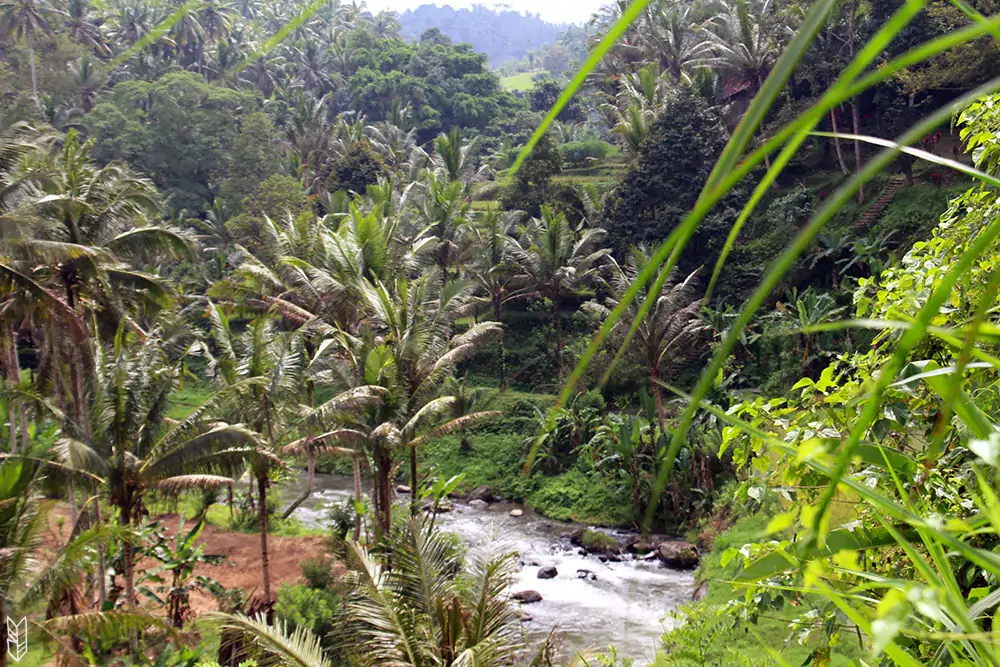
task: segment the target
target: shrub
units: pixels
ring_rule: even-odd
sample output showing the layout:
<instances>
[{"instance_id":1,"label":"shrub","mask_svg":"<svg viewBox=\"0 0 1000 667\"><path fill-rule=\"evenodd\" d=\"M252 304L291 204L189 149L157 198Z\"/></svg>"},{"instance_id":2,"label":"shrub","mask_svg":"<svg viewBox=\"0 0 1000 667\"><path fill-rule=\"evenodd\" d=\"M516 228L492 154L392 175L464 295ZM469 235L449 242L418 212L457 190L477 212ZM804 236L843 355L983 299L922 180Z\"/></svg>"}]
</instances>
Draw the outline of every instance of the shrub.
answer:
<instances>
[{"instance_id":1,"label":"shrub","mask_svg":"<svg viewBox=\"0 0 1000 667\"><path fill-rule=\"evenodd\" d=\"M287 621L291 629L302 627L308 628L321 637L327 635L333 627L333 621L340 604L340 597L332 591L313 588L300 584L282 586L279 591L276 614Z\"/></svg>"},{"instance_id":2,"label":"shrub","mask_svg":"<svg viewBox=\"0 0 1000 667\"><path fill-rule=\"evenodd\" d=\"M595 139L594 140L576 141L568 142L558 146L565 162L571 165L583 165L587 163L589 159L598 160L603 160L612 150L612 146L607 142Z\"/></svg>"},{"instance_id":3,"label":"shrub","mask_svg":"<svg viewBox=\"0 0 1000 667\"><path fill-rule=\"evenodd\" d=\"M320 556L315 558L308 558L301 562L301 568L305 579L309 587L319 589L325 589L330 588L333 583L332 565L332 561L324 556Z\"/></svg>"}]
</instances>

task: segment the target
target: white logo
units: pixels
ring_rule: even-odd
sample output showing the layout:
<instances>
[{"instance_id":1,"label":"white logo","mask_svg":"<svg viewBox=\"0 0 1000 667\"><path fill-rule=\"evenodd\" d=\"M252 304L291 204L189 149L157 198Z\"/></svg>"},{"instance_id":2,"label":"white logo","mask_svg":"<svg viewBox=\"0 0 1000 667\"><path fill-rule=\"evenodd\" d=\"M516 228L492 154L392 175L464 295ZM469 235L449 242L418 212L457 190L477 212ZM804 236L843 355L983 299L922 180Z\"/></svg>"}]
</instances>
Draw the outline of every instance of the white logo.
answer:
<instances>
[{"instance_id":1,"label":"white logo","mask_svg":"<svg viewBox=\"0 0 1000 667\"><path fill-rule=\"evenodd\" d=\"M6 617L6 623L8 635L7 640L7 650L9 655L15 662L19 662L27 653L27 622L24 616L19 622L15 622L12 618Z\"/></svg>"}]
</instances>

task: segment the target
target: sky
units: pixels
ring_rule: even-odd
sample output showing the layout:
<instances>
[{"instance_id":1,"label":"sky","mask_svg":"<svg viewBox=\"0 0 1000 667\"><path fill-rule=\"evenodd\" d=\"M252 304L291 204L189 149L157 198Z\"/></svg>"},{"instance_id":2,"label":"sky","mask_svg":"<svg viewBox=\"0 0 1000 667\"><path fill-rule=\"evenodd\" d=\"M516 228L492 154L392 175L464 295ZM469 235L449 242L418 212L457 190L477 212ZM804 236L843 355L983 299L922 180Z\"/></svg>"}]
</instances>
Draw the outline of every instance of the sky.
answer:
<instances>
[{"instance_id":1,"label":"sky","mask_svg":"<svg viewBox=\"0 0 1000 667\"><path fill-rule=\"evenodd\" d=\"M467 7L477 4L523 12L537 13L545 20L555 23L585 23L597 9L606 4L608 0L506 0L502 2L491 2L487 0L454 0L431 2L427 0L367 0L366 5L370 11L377 12L384 9L400 12L425 4L448 5L456 8Z\"/></svg>"}]
</instances>

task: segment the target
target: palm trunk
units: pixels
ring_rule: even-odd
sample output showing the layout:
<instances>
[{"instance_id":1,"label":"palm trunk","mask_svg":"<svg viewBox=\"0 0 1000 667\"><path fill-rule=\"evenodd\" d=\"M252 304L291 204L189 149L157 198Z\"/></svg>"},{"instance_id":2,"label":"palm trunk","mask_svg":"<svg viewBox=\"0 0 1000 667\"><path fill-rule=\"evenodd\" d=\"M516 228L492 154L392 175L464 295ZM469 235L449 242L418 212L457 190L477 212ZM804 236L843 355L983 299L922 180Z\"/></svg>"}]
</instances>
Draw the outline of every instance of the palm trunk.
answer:
<instances>
[{"instance_id":1,"label":"palm trunk","mask_svg":"<svg viewBox=\"0 0 1000 667\"><path fill-rule=\"evenodd\" d=\"M98 547L97 577L98 581L98 609L102 611L107 598L106 583L105 549L103 545ZM94 524L96 526L102 525L99 501L96 497L92 505L92 509Z\"/></svg>"},{"instance_id":2,"label":"palm trunk","mask_svg":"<svg viewBox=\"0 0 1000 667\"><path fill-rule=\"evenodd\" d=\"M135 611L134 572L134 555L133 546L130 540L126 538L122 545L124 587L126 610ZM127 488L122 490L124 497L119 507L119 525L126 529L130 528L131 520L129 496ZM129 631L129 637L130 655L135 656L138 650L138 638L135 632Z\"/></svg>"},{"instance_id":3,"label":"palm trunk","mask_svg":"<svg viewBox=\"0 0 1000 667\"><path fill-rule=\"evenodd\" d=\"M0 667L6 667L7 662L6 658L8 649L8 641L7 618L5 611L4 595L0 594Z\"/></svg>"},{"instance_id":4,"label":"palm trunk","mask_svg":"<svg viewBox=\"0 0 1000 667\"><path fill-rule=\"evenodd\" d=\"M17 369L15 329L11 326L7 332L7 351L6 370L8 387L13 390L20 385ZM17 452L17 410L15 406L15 400L12 392L7 401L9 436L9 450L12 455Z\"/></svg>"},{"instance_id":5,"label":"palm trunk","mask_svg":"<svg viewBox=\"0 0 1000 667\"><path fill-rule=\"evenodd\" d=\"M9 397L7 402L8 406L9 444L9 449L11 454L15 454L17 450L17 432L16 409L15 411L13 396Z\"/></svg>"},{"instance_id":6,"label":"palm trunk","mask_svg":"<svg viewBox=\"0 0 1000 667\"><path fill-rule=\"evenodd\" d=\"M391 525L392 503L390 488L390 478L392 463L390 455L383 447L379 447L375 456L375 469L376 513L378 529L381 534L379 538L388 534Z\"/></svg>"},{"instance_id":7,"label":"palm trunk","mask_svg":"<svg viewBox=\"0 0 1000 667\"><path fill-rule=\"evenodd\" d=\"M289 506L283 513L282 518L287 519L305 500L309 498L313 490L315 473L315 454L310 447L308 452L307 469L307 483L306 487L303 491Z\"/></svg>"},{"instance_id":8,"label":"palm trunk","mask_svg":"<svg viewBox=\"0 0 1000 667\"><path fill-rule=\"evenodd\" d=\"M272 598L269 566L268 533L266 499L266 491L268 484L266 473L259 473L258 478L258 515L260 526L260 544L262 575L262 586L264 599L268 606L268 622L272 621L273 612L270 605Z\"/></svg>"},{"instance_id":9,"label":"palm trunk","mask_svg":"<svg viewBox=\"0 0 1000 667\"><path fill-rule=\"evenodd\" d=\"M359 505L362 500L361 469L360 453L353 457L353 481L354 499ZM361 524L362 516L357 514L354 527L353 536L353 541L357 542L360 538Z\"/></svg>"},{"instance_id":10,"label":"palm trunk","mask_svg":"<svg viewBox=\"0 0 1000 667\"><path fill-rule=\"evenodd\" d=\"M500 295L497 291L492 296L492 302L494 314L494 321L501 325L498 337L500 370L500 392L506 392L508 388L507 375L507 364L505 347L504 342L504 333L501 321L501 312L502 304Z\"/></svg>"},{"instance_id":11,"label":"palm trunk","mask_svg":"<svg viewBox=\"0 0 1000 667\"><path fill-rule=\"evenodd\" d=\"M649 367L652 388L655 400L658 424L662 435L666 438L665 419L661 388L659 382L661 378L660 371L658 363L652 362Z\"/></svg>"},{"instance_id":12,"label":"palm trunk","mask_svg":"<svg viewBox=\"0 0 1000 667\"><path fill-rule=\"evenodd\" d=\"M33 97L37 105L38 103L38 91L33 36L33 31L29 25L26 31L26 37L29 53L29 64L31 76Z\"/></svg>"},{"instance_id":13,"label":"palm trunk","mask_svg":"<svg viewBox=\"0 0 1000 667\"><path fill-rule=\"evenodd\" d=\"M70 508L71 533L78 520L78 508L76 495L75 482L74 478L71 476L68 482L67 498Z\"/></svg>"},{"instance_id":14,"label":"palm trunk","mask_svg":"<svg viewBox=\"0 0 1000 667\"><path fill-rule=\"evenodd\" d=\"M854 60L855 50L855 16L857 9L857 4L856 0L851 0L849 7L849 55L851 60ZM859 110L858 97L856 96L851 99L853 127L853 131L855 135L860 135L860 114ZM862 165L861 150L861 142L856 138L854 142L855 162L856 173L860 173ZM865 199L863 183L860 183L858 193L858 201L862 203Z\"/></svg>"},{"instance_id":15,"label":"palm trunk","mask_svg":"<svg viewBox=\"0 0 1000 667\"><path fill-rule=\"evenodd\" d=\"M556 361L560 386L564 380L563 355L563 343L562 332L561 315L557 298L553 297L553 316L556 341Z\"/></svg>"},{"instance_id":16,"label":"palm trunk","mask_svg":"<svg viewBox=\"0 0 1000 667\"><path fill-rule=\"evenodd\" d=\"M416 448L411 445L409 454L410 456L410 473L411 493L410 512L411 516L416 516L418 509L417 505L418 489L418 482L417 461Z\"/></svg>"},{"instance_id":17,"label":"palm trunk","mask_svg":"<svg viewBox=\"0 0 1000 667\"><path fill-rule=\"evenodd\" d=\"M846 175L850 173L850 171L846 163L843 153L839 137L835 136L834 141L835 150L841 170ZM835 135L839 132L834 111L831 109L829 114L833 132Z\"/></svg>"}]
</instances>

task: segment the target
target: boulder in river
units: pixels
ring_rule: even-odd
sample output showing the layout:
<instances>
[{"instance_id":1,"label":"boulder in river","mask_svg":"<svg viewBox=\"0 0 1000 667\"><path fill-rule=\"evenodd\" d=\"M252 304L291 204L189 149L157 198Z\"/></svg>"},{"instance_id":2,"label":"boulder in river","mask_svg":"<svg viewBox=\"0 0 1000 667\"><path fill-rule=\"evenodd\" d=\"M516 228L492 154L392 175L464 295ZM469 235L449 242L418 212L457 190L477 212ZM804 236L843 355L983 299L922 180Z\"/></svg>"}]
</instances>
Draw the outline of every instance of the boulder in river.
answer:
<instances>
[{"instance_id":1,"label":"boulder in river","mask_svg":"<svg viewBox=\"0 0 1000 667\"><path fill-rule=\"evenodd\" d=\"M537 576L540 579L550 579L555 578L558 574L558 569L554 566L546 566L539 569Z\"/></svg>"},{"instance_id":2,"label":"boulder in river","mask_svg":"<svg viewBox=\"0 0 1000 667\"><path fill-rule=\"evenodd\" d=\"M705 598L708 592L708 580L702 580L696 584L692 594L692 598L691 598L693 602L698 602Z\"/></svg>"},{"instance_id":3,"label":"boulder in river","mask_svg":"<svg viewBox=\"0 0 1000 667\"><path fill-rule=\"evenodd\" d=\"M493 501L494 497L489 486L483 485L472 490L467 497L467 501L480 500L488 503Z\"/></svg>"},{"instance_id":4,"label":"boulder in river","mask_svg":"<svg viewBox=\"0 0 1000 667\"><path fill-rule=\"evenodd\" d=\"M576 574L577 578L582 579L586 579L592 581L597 581L597 575L590 570L586 569L577 569Z\"/></svg>"},{"instance_id":5,"label":"boulder in river","mask_svg":"<svg viewBox=\"0 0 1000 667\"><path fill-rule=\"evenodd\" d=\"M628 546L630 551L638 555L646 555L653 551L653 548L650 543L644 540L640 540Z\"/></svg>"},{"instance_id":6,"label":"boulder in river","mask_svg":"<svg viewBox=\"0 0 1000 667\"><path fill-rule=\"evenodd\" d=\"M532 590L518 591L512 595L512 599L520 602L524 604L528 604L540 602L543 598L539 592Z\"/></svg>"},{"instance_id":7,"label":"boulder in river","mask_svg":"<svg viewBox=\"0 0 1000 667\"><path fill-rule=\"evenodd\" d=\"M479 510L484 510L488 509L489 505L485 500L478 499L474 499L468 502L469 507Z\"/></svg>"},{"instance_id":8,"label":"boulder in river","mask_svg":"<svg viewBox=\"0 0 1000 667\"><path fill-rule=\"evenodd\" d=\"M523 510L521 509L512 509L509 514L513 517L521 517L523 514Z\"/></svg>"},{"instance_id":9,"label":"boulder in river","mask_svg":"<svg viewBox=\"0 0 1000 667\"><path fill-rule=\"evenodd\" d=\"M395 488L397 493L402 494L411 494L411 487L403 484L398 484Z\"/></svg>"},{"instance_id":10,"label":"boulder in river","mask_svg":"<svg viewBox=\"0 0 1000 667\"><path fill-rule=\"evenodd\" d=\"M621 546L617 539L603 532L584 528L581 528L574 531L570 536L571 543L584 549L585 553L594 554L617 555L621 553Z\"/></svg>"},{"instance_id":11,"label":"boulder in river","mask_svg":"<svg viewBox=\"0 0 1000 667\"><path fill-rule=\"evenodd\" d=\"M657 555L662 562L668 567L676 569L694 569L699 563L699 554L696 546L686 542L678 541L661 543L657 551Z\"/></svg>"}]
</instances>

